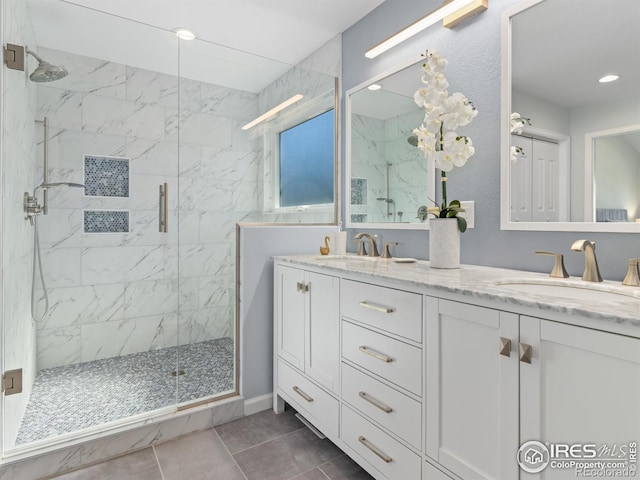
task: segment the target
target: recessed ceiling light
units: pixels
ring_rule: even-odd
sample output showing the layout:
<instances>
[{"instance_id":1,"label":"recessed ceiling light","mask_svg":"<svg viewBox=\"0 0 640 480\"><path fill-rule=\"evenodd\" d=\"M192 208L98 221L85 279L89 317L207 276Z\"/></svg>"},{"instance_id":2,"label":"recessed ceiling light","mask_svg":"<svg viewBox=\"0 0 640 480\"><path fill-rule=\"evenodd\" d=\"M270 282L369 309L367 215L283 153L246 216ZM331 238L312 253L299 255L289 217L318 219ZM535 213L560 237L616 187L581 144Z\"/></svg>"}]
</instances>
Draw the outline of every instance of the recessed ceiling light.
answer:
<instances>
[{"instance_id":1,"label":"recessed ceiling light","mask_svg":"<svg viewBox=\"0 0 640 480\"><path fill-rule=\"evenodd\" d=\"M195 33L187 29L181 28L177 28L173 30L176 35L179 39L184 40L190 41L195 39L196 37Z\"/></svg>"},{"instance_id":2,"label":"recessed ceiling light","mask_svg":"<svg viewBox=\"0 0 640 480\"><path fill-rule=\"evenodd\" d=\"M601 83L606 83L615 81L619 79L619 75L611 74L609 75L604 76L598 80Z\"/></svg>"},{"instance_id":3,"label":"recessed ceiling light","mask_svg":"<svg viewBox=\"0 0 640 480\"><path fill-rule=\"evenodd\" d=\"M374 91L379 90L383 87L379 84L372 84L367 87L368 89Z\"/></svg>"}]
</instances>

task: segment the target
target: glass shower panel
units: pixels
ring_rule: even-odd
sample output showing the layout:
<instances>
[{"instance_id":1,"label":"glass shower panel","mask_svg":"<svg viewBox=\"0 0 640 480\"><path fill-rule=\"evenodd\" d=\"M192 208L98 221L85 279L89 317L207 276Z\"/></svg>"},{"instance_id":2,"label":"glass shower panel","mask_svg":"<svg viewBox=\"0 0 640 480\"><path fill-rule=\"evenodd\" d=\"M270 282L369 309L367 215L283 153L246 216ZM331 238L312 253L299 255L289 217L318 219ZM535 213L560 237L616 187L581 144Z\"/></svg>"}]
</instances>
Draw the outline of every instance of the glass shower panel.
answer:
<instances>
[{"instance_id":1,"label":"glass shower panel","mask_svg":"<svg viewBox=\"0 0 640 480\"><path fill-rule=\"evenodd\" d=\"M3 277L4 370L22 369L23 392L6 396L3 413L3 451L81 431L101 431L135 417L168 408L176 410L179 338L178 323L178 168L179 90L178 39L172 33L63 2L4 0L4 42L27 46L49 63L66 67L68 76L48 83L31 82L27 75L39 65L34 56L27 54L24 71L3 69ZM33 216L33 225L25 219L22 202L25 191L43 212ZM159 232L160 207L165 207L168 232ZM166 203L159 196L159 186L168 186ZM35 284L33 313L31 307L32 280ZM37 227L39 247L33 243ZM31 272L36 258L35 278ZM43 268L41 276L37 251Z\"/></svg>"},{"instance_id":2,"label":"glass shower panel","mask_svg":"<svg viewBox=\"0 0 640 480\"><path fill-rule=\"evenodd\" d=\"M263 220L259 206L263 185L262 152L257 129L246 131L240 128L259 115L258 93L292 67L266 58L248 54L197 39L180 43L180 129L179 254L181 370L186 374L179 376L178 393L180 403L186 405L237 392L237 355L238 347L236 311L236 223Z\"/></svg>"}]
</instances>

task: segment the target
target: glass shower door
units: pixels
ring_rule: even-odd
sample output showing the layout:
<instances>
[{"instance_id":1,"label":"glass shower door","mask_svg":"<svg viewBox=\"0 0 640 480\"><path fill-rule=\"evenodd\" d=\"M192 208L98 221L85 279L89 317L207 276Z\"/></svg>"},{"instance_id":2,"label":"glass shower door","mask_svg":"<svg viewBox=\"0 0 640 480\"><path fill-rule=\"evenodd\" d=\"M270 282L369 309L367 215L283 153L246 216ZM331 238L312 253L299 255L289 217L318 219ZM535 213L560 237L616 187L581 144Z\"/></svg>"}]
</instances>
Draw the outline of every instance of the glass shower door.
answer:
<instances>
[{"instance_id":1,"label":"glass shower door","mask_svg":"<svg viewBox=\"0 0 640 480\"><path fill-rule=\"evenodd\" d=\"M35 56L26 54L25 71L3 69L3 276L4 370L22 369L23 392L4 396L3 451L33 443L71 437L78 432L102 432L109 428L166 408L176 409L179 341L178 220L179 95L178 40L173 33L62 2L56 2L57 27L76 36L54 35L47 27L51 3L4 0L4 42L27 46L49 63L64 66L70 73L59 80L40 84L27 77L39 65ZM30 224L22 210L25 191L41 209ZM160 211L164 211L168 232L160 231ZM166 186L167 198L160 198L160 186ZM35 284L33 313L31 306L32 280ZM84 188L69 187L68 183L83 184ZM33 242L37 225L39 242Z\"/></svg>"}]
</instances>

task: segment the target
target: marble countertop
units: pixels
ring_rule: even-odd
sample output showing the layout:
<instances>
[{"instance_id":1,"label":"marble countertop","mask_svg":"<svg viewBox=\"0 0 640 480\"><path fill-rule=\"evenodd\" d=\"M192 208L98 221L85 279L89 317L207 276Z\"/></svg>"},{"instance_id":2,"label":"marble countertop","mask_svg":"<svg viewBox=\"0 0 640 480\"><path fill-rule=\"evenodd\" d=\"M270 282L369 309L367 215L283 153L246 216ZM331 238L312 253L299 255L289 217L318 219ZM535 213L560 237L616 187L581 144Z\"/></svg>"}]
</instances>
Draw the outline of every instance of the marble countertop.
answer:
<instances>
[{"instance_id":1,"label":"marble countertop","mask_svg":"<svg viewBox=\"0 0 640 480\"><path fill-rule=\"evenodd\" d=\"M498 268L469 265L461 265L460 269L448 270L430 268L428 261L416 261L412 263L398 263L399 259L371 259L353 255L339 256L323 256L315 255L276 256L279 261L295 265L318 268L380 280L395 281L407 287L429 288L436 292L444 292L499 302L507 305L530 308L605 322L600 328L634 336L640 337L640 287L627 287L618 282L605 281L600 283L586 282L580 278L554 279L545 274Z\"/></svg>"}]
</instances>

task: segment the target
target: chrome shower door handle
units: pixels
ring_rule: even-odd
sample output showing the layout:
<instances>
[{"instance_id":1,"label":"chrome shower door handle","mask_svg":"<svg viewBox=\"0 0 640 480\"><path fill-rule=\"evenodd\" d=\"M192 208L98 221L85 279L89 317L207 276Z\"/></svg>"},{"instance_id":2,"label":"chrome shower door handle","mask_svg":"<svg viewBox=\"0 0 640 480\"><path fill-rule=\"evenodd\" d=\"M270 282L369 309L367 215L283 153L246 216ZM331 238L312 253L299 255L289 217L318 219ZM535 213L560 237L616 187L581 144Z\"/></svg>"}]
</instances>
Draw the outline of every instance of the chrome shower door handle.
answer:
<instances>
[{"instance_id":1,"label":"chrome shower door handle","mask_svg":"<svg viewBox=\"0 0 640 480\"><path fill-rule=\"evenodd\" d=\"M159 185L159 233L168 233L168 184L166 183Z\"/></svg>"}]
</instances>

